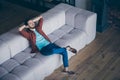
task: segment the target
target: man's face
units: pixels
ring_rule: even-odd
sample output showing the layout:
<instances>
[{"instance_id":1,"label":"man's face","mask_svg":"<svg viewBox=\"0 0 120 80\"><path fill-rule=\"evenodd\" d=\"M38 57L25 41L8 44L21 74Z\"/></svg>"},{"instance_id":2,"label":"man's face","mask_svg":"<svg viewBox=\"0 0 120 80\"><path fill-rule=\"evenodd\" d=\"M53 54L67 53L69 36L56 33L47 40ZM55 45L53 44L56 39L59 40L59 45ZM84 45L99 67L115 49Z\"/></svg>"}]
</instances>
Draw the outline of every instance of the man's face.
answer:
<instances>
[{"instance_id":1,"label":"man's face","mask_svg":"<svg viewBox=\"0 0 120 80\"><path fill-rule=\"evenodd\" d=\"M28 23L29 28L33 29L34 27L35 29L35 23L31 20L29 20Z\"/></svg>"}]
</instances>

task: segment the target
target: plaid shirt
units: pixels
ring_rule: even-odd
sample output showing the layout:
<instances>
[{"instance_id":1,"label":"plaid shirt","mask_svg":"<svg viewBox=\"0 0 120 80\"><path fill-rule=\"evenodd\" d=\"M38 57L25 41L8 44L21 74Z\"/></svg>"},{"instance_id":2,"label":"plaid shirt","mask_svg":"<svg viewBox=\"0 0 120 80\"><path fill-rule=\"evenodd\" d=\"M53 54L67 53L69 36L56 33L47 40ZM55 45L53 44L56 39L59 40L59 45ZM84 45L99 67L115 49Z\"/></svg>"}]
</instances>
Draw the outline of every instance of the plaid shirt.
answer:
<instances>
[{"instance_id":1,"label":"plaid shirt","mask_svg":"<svg viewBox=\"0 0 120 80\"><path fill-rule=\"evenodd\" d=\"M36 46L36 36L34 32L30 30L26 29L28 30L24 29L21 31L20 30L20 34L29 40L29 41L31 45L32 50L31 53L38 52L38 48ZM40 19L37 26L35 28L44 38L51 42L47 35L43 32L42 28L43 22L43 18L40 18Z\"/></svg>"}]
</instances>

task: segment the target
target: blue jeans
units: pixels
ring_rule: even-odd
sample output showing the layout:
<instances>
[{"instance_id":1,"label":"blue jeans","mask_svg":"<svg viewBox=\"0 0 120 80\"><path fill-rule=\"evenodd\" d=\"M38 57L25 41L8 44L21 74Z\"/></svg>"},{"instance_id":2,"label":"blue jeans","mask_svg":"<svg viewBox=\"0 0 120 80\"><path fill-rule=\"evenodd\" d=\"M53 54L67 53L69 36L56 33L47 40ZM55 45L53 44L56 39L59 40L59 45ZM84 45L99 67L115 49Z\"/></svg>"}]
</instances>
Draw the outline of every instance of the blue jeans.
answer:
<instances>
[{"instance_id":1,"label":"blue jeans","mask_svg":"<svg viewBox=\"0 0 120 80\"><path fill-rule=\"evenodd\" d=\"M63 63L64 67L68 67L68 54L66 50L66 48L62 48L53 43L50 43L50 44L44 47L40 50L41 54L42 54L46 56L54 54L61 54L63 58Z\"/></svg>"}]
</instances>

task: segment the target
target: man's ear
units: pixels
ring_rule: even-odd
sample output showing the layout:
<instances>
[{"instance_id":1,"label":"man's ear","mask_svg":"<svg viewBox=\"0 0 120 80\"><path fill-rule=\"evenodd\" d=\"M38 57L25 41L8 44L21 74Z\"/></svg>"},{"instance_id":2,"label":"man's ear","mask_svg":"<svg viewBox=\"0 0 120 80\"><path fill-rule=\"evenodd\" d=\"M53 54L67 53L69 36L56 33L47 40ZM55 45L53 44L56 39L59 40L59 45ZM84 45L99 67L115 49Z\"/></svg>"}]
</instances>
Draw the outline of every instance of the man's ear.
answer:
<instances>
[{"instance_id":1,"label":"man's ear","mask_svg":"<svg viewBox=\"0 0 120 80\"><path fill-rule=\"evenodd\" d=\"M38 21L34 22L36 27L38 25Z\"/></svg>"}]
</instances>

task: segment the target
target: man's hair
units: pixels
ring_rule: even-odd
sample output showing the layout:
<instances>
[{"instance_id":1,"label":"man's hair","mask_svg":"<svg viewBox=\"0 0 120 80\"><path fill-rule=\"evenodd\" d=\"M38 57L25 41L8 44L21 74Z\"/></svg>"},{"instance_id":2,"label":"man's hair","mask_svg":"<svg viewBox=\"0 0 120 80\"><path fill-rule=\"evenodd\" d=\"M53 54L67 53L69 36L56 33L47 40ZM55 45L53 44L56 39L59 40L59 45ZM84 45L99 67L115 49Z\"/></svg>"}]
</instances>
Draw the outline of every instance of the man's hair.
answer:
<instances>
[{"instance_id":1,"label":"man's hair","mask_svg":"<svg viewBox=\"0 0 120 80\"><path fill-rule=\"evenodd\" d=\"M27 25L28 25L28 21L33 19L30 18L26 18L24 21L24 24ZM38 21L34 22L36 27L38 25Z\"/></svg>"},{"instance_id":2,"label":"man's hair","mask_svg":"<svg viewBox=\"0 0 120 80\"><path fill-rule=\"evenodd\" d=\"M27 25L28 25L28 21L32 19L31 18L27 18L24 20L24 24Z\"/></svg>"}]
</instances>

